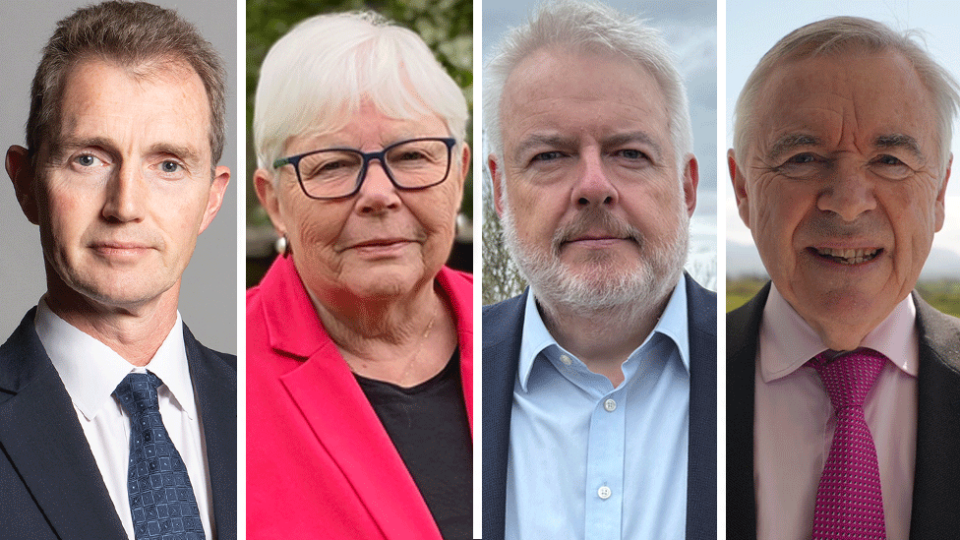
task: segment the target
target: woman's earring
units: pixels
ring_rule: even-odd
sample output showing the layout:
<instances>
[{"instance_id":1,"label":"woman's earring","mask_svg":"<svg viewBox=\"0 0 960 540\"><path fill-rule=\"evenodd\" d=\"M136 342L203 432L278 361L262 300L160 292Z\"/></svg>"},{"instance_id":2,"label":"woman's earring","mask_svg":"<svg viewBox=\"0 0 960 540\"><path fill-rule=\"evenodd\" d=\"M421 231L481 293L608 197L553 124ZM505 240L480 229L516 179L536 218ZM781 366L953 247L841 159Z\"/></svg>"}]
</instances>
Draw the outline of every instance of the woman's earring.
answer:
<instances>
[{"instance_id":1,"label":"woman's earring","mask_svg":"<svg viewBox=\"0 0 960 540\"><path fill-rule=\"evenodd\" d=\"M281 237L275 241L275 250L285 258L289 256L292 252L290 244L285 234Z\"/></svg>"}]
</instances>

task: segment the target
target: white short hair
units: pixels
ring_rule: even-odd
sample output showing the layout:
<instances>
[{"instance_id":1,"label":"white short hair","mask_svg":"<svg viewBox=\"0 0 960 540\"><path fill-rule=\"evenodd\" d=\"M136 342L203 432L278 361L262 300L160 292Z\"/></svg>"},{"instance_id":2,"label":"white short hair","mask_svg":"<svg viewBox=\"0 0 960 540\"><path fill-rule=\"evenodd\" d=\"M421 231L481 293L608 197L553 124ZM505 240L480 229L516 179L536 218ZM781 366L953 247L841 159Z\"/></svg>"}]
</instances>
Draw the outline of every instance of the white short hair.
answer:
<instances>
[{"instance_id":1,"label":"white short hair","mask_svg":"<svg viewBox=\"0 0 960 540\"><path fill-rule=\"evenodd\" d=\"M749 76L736 102L734 126L734 151L741 160L756 126L755 110L760 93L770 75L776 67L786 62L821 56L839 55L852 49L862 48L871 52L890 50L899 52L910 62L924 86L930 91L936 110L938 128L941 175L945 172L950 153L954 121L960 109L960 85L914 38L915 31L898 32L879 22L859 17L841 16L823 20L806 25L790 33L775 44L763 57Z\"/></svg>"},{"instance_id":2,"label":"white short hair","mask_svg":"<svg viewBox=\"0 0 960 540\"><path fill-rule=\"evenodd\" d=\"M253 132L258 166L272 172L274 160L279 159L289 138L310 132L331 133L342 128L366 99L382 113L393 118L410 118L417 115L434 114L444 121L452 137L464 142L468 114L466 101L461 90L439 63L422 39L412 31L395 25L374 12L355 12L315 16L302 21L272 46L262 65L255 98Z\"/></svg>"},{"instance_id":3,"label":"white short hair","mask_svg":"<svg viewBox=\"0 0 960 540\"><path fill-rule=\"evenodd\" d=\"M681 179L686 155L693 153L693 139L687 94L673 55L658 31L648 26L641 19L626 16L603 4L576 0L558 0L542 3L527 24L511 30L497 46L485 67L483 77L483 116L484 130L494 155L502 157L501 103L504 86L510 74L524 59L539 50L550 47L558 47L564 50L600 53L622 56L648 71L657 80L667 109L670 133Z\"/></svg>"}]
</instances>

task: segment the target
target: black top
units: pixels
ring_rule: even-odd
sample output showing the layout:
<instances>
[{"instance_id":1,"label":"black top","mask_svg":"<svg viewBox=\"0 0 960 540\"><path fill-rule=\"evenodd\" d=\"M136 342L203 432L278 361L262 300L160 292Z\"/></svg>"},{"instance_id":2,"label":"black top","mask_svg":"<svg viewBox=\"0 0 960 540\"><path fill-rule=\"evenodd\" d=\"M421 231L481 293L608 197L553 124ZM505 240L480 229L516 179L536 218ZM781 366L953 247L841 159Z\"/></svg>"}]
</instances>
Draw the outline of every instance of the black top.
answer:
<instances>
[{"instance_id":1,"label":"black top","mask_svg":"<svg viewBox=\"0 0 960 540\"><path fill-rule=\"evenodd\" d=\"M472 440L462 388L459 366L459 350L457 349L444 369L434 377L414 387L404 388L393 384L356 375L359 384L383 425L416 484L445 540L472 539Z\"/></svg>"}]
</instances>

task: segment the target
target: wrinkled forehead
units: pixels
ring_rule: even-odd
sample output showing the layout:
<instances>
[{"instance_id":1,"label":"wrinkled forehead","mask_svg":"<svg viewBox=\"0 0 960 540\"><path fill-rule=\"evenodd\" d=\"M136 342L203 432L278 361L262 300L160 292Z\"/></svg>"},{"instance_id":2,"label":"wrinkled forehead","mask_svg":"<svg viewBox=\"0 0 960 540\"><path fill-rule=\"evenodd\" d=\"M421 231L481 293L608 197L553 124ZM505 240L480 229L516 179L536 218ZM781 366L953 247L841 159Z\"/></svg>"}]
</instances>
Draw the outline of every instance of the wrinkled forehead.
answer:
<instances>
[{"instance_id":1,"label":"wrinkled forehead","mask_svg":"<svg viewBox=\"0 0 960 540\"><path fill-rule=\"evenodd\" d=\"M906 57L895 51L850 50L841 53L793 58L781 62L772 69L758 96L755 142L762 147L786 136L809 135L828 141L852 137L870 140L882 135L905 135L932 146L930 155L935 155L938 140L936 110L932 95Z\"/></svg>"}]
</instances>

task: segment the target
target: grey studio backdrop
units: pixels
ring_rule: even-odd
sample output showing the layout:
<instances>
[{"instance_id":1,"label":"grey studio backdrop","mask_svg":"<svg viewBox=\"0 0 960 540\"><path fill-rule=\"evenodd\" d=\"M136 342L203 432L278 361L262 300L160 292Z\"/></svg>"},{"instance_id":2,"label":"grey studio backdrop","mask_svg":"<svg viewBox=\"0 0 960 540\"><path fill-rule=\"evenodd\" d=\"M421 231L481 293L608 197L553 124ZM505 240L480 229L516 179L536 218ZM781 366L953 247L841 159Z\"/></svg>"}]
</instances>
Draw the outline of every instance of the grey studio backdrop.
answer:
<instances>
[{"instance_id":1,"label":"grey studio backdrop","mask_svg":"<svg viewBox=\"0 0 960 540\"><path fill-rule=\"evenodd\" d=\"M202 2L154 0L154 4L175 9L187 20L196 25L200 32L223 56L228 73L227 141L220 164L230 167L232 176L221 210L211 225L199 238L195 252L182 280L179 308L184 321L202 343L217 350L235 354L237 347L237 189L245 180L242 167L237 166L237 9L234 0L209 0ZM91 0L3 0L0 4L0 150L4 155L11 144L25 145L25 128L29 107L29 89L43 46L52 34L58 21L78 8L95 2ZM28 222L17 202L12 184L4 170L0 175L0 342L5 341L46 290L38 227Z\"/></svg>"}]
</instances>

